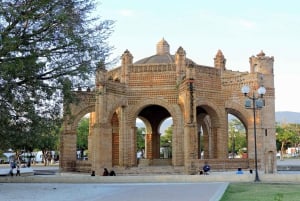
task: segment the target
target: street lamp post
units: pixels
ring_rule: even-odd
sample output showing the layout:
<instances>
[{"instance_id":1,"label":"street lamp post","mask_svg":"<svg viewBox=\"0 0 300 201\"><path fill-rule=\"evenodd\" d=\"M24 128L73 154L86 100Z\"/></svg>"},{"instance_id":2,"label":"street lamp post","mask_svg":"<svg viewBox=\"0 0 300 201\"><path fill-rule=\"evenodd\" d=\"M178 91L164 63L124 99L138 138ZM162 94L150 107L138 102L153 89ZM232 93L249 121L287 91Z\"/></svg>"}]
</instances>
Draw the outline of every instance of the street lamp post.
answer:
<instances>
[{"instance_id":1,"label":"street lamp post","mask_svg":"<svg viewBox=\"0 0 300 201\"><path fill-rule=\"evenodd\" d=\"M249 99L246 99L245 103L245 107L248 109L252 109L253 111L253 116L254 128L253 126L254 132L254 140L255 158L255 170L256 168L255 182L259 182L260 180L258 174L257 155L257 151L256 132L256 109L262 109L264 105L263 96L266 92L266 90L262 85L257 91L258 96L255 96L255 93L253 92L252 96L249 96L248 94L250 90L249 86L246 85L242 87L242 93Z\"/></svg>"}]
</instances>

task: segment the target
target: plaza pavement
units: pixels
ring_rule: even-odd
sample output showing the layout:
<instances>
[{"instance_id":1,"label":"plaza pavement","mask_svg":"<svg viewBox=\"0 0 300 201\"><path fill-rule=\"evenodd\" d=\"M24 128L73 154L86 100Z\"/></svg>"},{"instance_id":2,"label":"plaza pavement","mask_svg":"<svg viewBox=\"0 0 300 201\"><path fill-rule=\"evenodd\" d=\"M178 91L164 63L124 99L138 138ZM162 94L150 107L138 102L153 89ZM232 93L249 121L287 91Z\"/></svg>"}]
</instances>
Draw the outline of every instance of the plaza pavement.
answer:
<instances>
[{"instance_id":1,"label":"plaza pavement","mask_svg":"<svg viewBox=\"0 0 300 201\"><path fill-rule=\"evenodd\" d=\"M213 172L209 175L162 175L140 176L121 176L111 177L95 176L93 177L88 174L62 173L57 173L53 175L42 175L14 177L6 176L0 178L0 200L11 201L30 201L35 200L50 201L116 201L120 200L125 201L148 201L152 200L159 201L195 201L219 201L230 182L253 182L255 174L251 174L246 172L242 175L236 175L234 171L228 172ZM265 174L259 173L262 182L285 182L300 183L300 172L296 173L281 172L274 174ZM300 160L285 160L283 161L278 161L278 165L300 165ZM55 166L46 167L40 166L33 166L32 168L38 170L47 169L53 171L57 171L59 167Z\"/></svg>"}]
</instances>

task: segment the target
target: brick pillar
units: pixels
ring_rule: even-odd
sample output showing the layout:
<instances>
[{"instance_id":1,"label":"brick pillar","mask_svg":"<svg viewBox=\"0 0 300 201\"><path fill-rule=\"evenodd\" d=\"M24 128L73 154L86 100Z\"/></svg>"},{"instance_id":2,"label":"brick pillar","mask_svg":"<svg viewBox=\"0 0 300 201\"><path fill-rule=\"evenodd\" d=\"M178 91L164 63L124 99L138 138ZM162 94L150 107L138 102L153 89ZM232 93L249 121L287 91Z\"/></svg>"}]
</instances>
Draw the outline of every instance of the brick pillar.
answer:
<instances>
[{"instance_id":1,"label":"brick pillar","mask_svg":"<svg viewBox=\"0 0 300 201\"><path fill-rule=\"evenodd\" d=\"M96 118L95 115L96 113L95 112L91 112L90 114L89 123L89 128L88 143L88 150L89 150L88 154L88 158L89 162L91 158L91 153L93 149L93 145L92 147L93 141L92 136L94 132L94 126Z\"/></svg>"},{"instance_id":2,"label":"brick pillar","mask_svg":"<svg viewBox=\"0 0 300 201\"><path fill-rule=\"evenodd\" d=\"M228 157L227 154L227 149L228 149L227 145L227 141L228 135L224 135L225 132L226 134L226 130L225 129L217 128L219 127L215 127L213 128L212 129L212 135L214 136L214 140L213 145L214 143L213 149L215 150L214 157L215 158L219 159L223 159Z\"/></svg>"},{"instance_id":3,"label":"brick pillar","mask_svg":"<svg viewBox=\"0 0 300 201\"><path fill-rule=\"evenodd\" d=\"M114 113L114 114L111 120L112 130L112 166L119 165L119 122L117 113Z\"/></svg>"},{"instance_id":4,"label":"brick pillar","mask_svg":"<svg viewBox=\"0 0 300 201\"><path fill-rule=\"evenodd\" d=\"M122 166L131 166L135 164L135 159L134 154L136 157L135 150L134 140L135 132L135 128L130 128L132 127L127 126L127 108L128 107L125 106L121 107L119 115L120 115L120 122L119 127L120 125L119 134L119 165Z\"/></svg>"},{"instance_id":5,"label":"brick pillar","mask_svg":"<svg viewBox=\"0 0 300 201\"><path fill-rule=\"evenodd\" d=\"M71 171L75 169L76 165L76 131L72 130L66 130L65 132L64 130L61 136L60 149L60 170L63 171Z\"/></svg>"},{"instance_id":6,"label":"brick pillar","mask_svg":"<svg viewBox=\"0 0 300 201\"><path fill-rule=\"evenodd\" d=\"M145 157L148 159L153 159L153 149L152 151L153 145L152 147L153 139L152 141L153 135L151 134L146 134L145 137Z\"/></svg>"},{"instance_id":7,"label":"brick pillar","mask_svg":"<svg viewBox=\"0 0 300 201\"><path fill-rule=\"evenodd\" d=\"M114 166L119 165L119 133L117 132L113 132L112 135L112 165Z\"/></svg>"},{"instance_id":8,"label":"brick pillar","mask_svg":"<svg viewBox=\"0 0 300 201\"><path fill-rule=\"evenodd\" d=\"M184 134L184 143L185 161L185 169L186 173L190 174L195 172L195 168L197 168L192 164L192 160L197 159L198 154L197 151L197 128L195 124L187 124L185 125Z\"/></svg>"},{"instance_id":9,"label":"brick pillar","mask_svg":"<svg viewBox=\"0 0 300 201\"><path fill-rule=\"evenodd\" d=\"M184 131L184 127L180 125L177 125L173 126L172 143L172 164L175 166L183 166L184 164L184 134L183 136Z\"/></svg>"},{"instance_id":10,"label":"brick pillar","mask_svg":"<svg viewBox=\"0 0 300 201\"><path fill-rule=\"evenodd\" d=\"M112 166L112 129L110 125L111 124L104 124L96 123L94 129L94 133L92 138L93 140L93 154L91 164L92 162L92 168L96 173L96 175L102 175L104 166L106 168L111 168Z\"/></svg>"}]
</instances>

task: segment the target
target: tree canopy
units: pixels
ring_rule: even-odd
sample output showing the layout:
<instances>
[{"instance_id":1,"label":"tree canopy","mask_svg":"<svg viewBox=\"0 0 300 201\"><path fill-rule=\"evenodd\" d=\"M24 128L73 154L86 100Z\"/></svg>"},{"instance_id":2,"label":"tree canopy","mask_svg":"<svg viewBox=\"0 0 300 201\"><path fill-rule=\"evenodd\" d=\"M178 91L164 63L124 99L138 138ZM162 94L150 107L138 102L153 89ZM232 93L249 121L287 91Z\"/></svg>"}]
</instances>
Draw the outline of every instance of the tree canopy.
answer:
<instances>
[{"instance_id":1,"label":"tree canopy","mask_svg":"<svg viewBox=\"0 0 300 201\"><path fill-rule=\"evenodd\" d=\"M173 132L173 128L174 127L170 126L165 130L163 135L161 135L160 140L161 147L162 146L171 146L172 136Z\"/></svg>"},{"instance_id":2,"label":"tree canopy","mask_svg":"<svg viewBox=\"0 0 300 201\"><path fill-rule=\"evenodd\" d=\"M141 151L141 150L145 149L145 128L143 127L138 127L137 130L137 151Z\"/></svg>"},{"instance_id":3,"label":"tree canopy","mask_svg":"<svg viewBox=\"0 0 300 201\"><path fill-rule=\"evenodd\" d=\"M89 118L83 117L80 121L77 128L77 149L81 150L85 150L88 149L88 143L89 127Z\"/></svg>"},{"instance_id":4,"label":"tree canopy","mask_svg":"<svg viewBox=\"0 0 300 201\"><path fill-rule=\"evenodd\" d=\"M23 140L24 136L31 139L32 144L37 135L45 132L42 122L59 121L61 117L63 100L66 104L72 101L72 90L79 86L87 87L92 85L92 78L99 62L104 63L112 48L108 45L107 41L112 31L113 21L101 19L92 15L96 4L92 0L1 0L0 5L0 125L1 148L14 148L8 146L15 146L13 139Z\"/></svg>"},{"instance_id":5,"label":"tree canopy","mask_svg":"<svg viewBox=\"0 0 300 201\"><path fill-rule=\"evenodd\" d=\"M300 142L300 138L299 131L300 126L297 124L285 124L281 125L277 124L276 127L276 136L277 144L280 144L280 158L282 161L284 153L284 152L288 147L288 146L292 147L294 146L298 146Z\"/></svg>"}]
</instances>

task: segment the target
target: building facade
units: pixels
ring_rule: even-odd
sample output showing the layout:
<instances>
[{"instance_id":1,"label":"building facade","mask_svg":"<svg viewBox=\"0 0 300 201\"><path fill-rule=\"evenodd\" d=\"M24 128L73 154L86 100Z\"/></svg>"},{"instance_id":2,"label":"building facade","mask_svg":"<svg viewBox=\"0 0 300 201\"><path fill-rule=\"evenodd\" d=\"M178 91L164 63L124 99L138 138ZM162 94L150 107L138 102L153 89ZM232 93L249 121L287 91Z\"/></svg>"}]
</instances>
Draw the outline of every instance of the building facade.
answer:
<instances>
[{"instance_id":1,"label":"building facade","mask_svg":"<svg viewBox=\"0 0 300 201\"><path fill-rule=\"evenodd\" d=\"M103 64L99 66L96 72L95 89L91 90L73 92L78 98L78 102L70 105L71 112L65 115L64 128L61 136L60 159L60 171L80 171L84 169L95 172L101 176L103 168L124 167L128 168L138 166L137 159L137 135L136 118L141 119L145 125L145 159L150 167L155 165L154 161L160 158L160 138L159 127L165 119L171 117L173 121L171 146L172 150L170 165L182 167L184 174L195 174L200 166L208 161L214 169L228 169L240 167L254 169L255 152L254 147L254 118L252 110L245 109L245 97L241 90L244 85L249 85L252 90L251 94L262 85L266 88L266 93L263 99L264 107L256 112L257 159L259 171L266 173L276 173L275 114L275 95L273 66L274 58L266 56L263 52L250 57L250 67L249 72L232 71L226 68L226 60L220 49L216 54L213 67L200 65L187 58L185 50L180 46L174 55L170 54L170 45L163 39L156 44L156 54L137 61L133 63L133 55L127 50L122 54L120 66L108 71ZM228 159L228 114L234 115L241 121L245 128L247 141L247 157L239 159ZM88 141L88 161L76 161L76 132L78 121L89 112L90 114L90 125ZM203 143L199 142L202 135ZM201 158L201 149L204 154Z\"/></svg>"}]
</instances>

